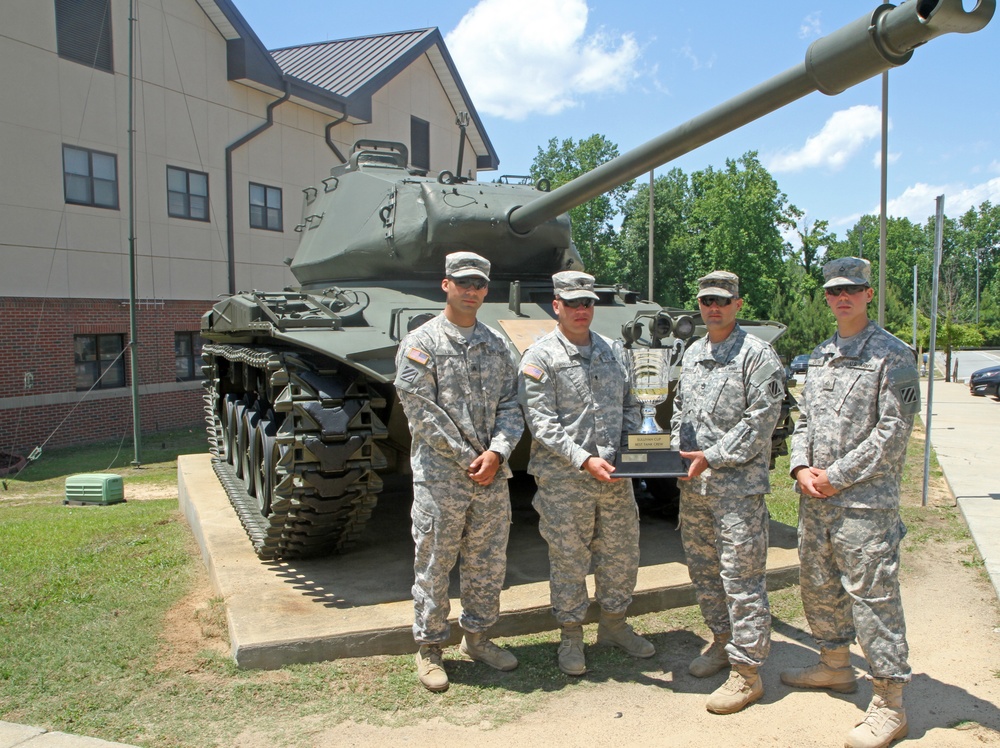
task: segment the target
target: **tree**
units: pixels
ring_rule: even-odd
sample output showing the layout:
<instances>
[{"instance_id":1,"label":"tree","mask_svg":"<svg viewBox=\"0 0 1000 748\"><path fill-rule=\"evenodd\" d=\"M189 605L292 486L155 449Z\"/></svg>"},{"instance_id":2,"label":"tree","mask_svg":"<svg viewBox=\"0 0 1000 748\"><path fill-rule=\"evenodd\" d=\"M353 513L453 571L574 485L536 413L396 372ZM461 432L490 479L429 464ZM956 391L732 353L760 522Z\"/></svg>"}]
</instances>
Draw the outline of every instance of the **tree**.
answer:
<instances>
[{"instance_id":1,"label":"tree","mask_svg":"<svg viewBox=\"0 0 1000 748\"><path fill-rule=\"evenodd\" d=\"M601 283L614 283L620 270L620 251L613 221L622 208L632 187L632 181L612 189L571 210L572 238L587 270ZM546 177L555 188L619 156L618 147L601 135L595 134L576 143L571 137L560 142L553 136L544 150L539 147L529 173L535 181Z\"/></svg>"},{"instance_id":2,"label":"tree","mask_svg":"<svg viewBox=\"0 0 1000 748\"><path fill-rule=\"evenodd\" d=\"M787 282L784 260L786 248L780 232L781 227L794 228L795 213L773 178L759 162L756 152L750 151L735 161L727 159L725 169L716 170L711 167L691 175L691 208L688 231L693 240L693 253L690 259L693 278L719 268L739 274L741 294L745 300L744 315L771 316L771 306L778 292ZM688 300L693 300L697 290L693 281L688 281Z\"/></svg>"},{"instance_id":3,"label":"tree","mask_svg":"<svg viewBox=\"0 0 1000 748\"><path fill-rule=\"evenodd\" d=\"M698 275L691 276L690 259L696 246L689 233L687 223L691 208L689 180L682 170L675 168L654 180L654 300L667 306L679 307L687 303L689 282ZM627 201L623 210L624 217L620 234L624 271L619 281L632 288L645 291L648 287L649 203L649 183L639 186L634 196Z\"/></svg>"},{"instance_id":4,"label":"tree","mask_svg":"<svg viewBox=\"0 0 1000 748\"><path fill-rule=\"evenodd\" d=\"M802 228L797 230L801 246L799 250L792 251L792 259L802 268L802 273L796 273L793 277L797 278L797 285L799 293L804 296L811 296L816 289L822 287L822 255L826 252L827 248L836 242L836 235L830 232L828 221L820 220L812 223L811 227L803 221ZM797 220L804 218L804 214L793 206L789 206L789 213Z\"/></svg>"},{"instance_id":5,"label":"tree","mask_svg":"<svg viewBox=\"0 0 1000 748\"><path fill-rule=\"evenodd\" d=\"M787 362L796 355L810 352L821 342L832 335L836 328L835 321L829 310L822 289L818 289L804 296L789 294L779 291L772 307L772 318L785 323L788 329L774 344L775 349Z\"/></svg>"}]
</instances>

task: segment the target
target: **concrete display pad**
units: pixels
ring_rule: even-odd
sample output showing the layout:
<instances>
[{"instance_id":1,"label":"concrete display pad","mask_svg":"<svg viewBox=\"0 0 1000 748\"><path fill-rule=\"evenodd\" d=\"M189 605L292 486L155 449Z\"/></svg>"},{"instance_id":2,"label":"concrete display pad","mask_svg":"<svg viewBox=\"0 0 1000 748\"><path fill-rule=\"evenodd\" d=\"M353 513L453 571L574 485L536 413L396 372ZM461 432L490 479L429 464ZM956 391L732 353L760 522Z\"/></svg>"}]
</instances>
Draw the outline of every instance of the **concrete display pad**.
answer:
<instances>
[{"instance_id":1,"label":"concrete display pad","mask_svg":"<svg viewBox=\"0 0 1000 748\"><path fill-rule=\"evenodd\" d=\"M408 482L388 480L360 544L347 554L318 560L262 562L258 559L211 466L210 457L206 454L178 457L178 482L180 506L198 543L214 589L225 601L233 658L240 667L274 669L288 664L373 655L410 653L416 650L412 637L412 543L409 518L410 492ZM515 508L508 551L508 569L501 601L501 619L491 632L496 638L556 629L549 605L547 549L537 530L537 516L530 506L530 487L513 481L511 488ZM637 588L628 614L633 615L695 604L694 593L683 560L680 537L674 522L643 517L641 527L641 557ZM771 522L768 562L768 588L773 591L798 583L798 562L794 528ZM457 570L452 574L452 643L459 642L462 633L455 622L459 612ZM593 603L587 621L596 621L600 609ZM587 582L593 594L593 578Z\"/></svg>"}]
</instances>

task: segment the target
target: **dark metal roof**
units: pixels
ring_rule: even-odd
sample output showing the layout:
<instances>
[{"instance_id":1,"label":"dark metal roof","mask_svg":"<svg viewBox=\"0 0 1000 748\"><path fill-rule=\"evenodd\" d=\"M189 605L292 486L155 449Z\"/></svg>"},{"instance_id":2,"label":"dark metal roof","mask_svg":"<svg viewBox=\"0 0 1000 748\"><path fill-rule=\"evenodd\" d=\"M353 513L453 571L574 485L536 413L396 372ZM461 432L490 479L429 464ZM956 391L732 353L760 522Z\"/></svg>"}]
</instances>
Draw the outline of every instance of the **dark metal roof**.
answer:
<instances>
[{"instance_id":1,"label":"dark metal roof","mask_svg":"<svg viewBox=\"0 0 1000 748\"><path fill-rule=\"evenodd\" d=\"M405 66L412 55L407 55L434 33L435 29L416 30L303 45L271 51L271 55L285 73L344 97L353 95L375 80L388 77L386 73L401 64Z\"/></svg>"}]
</instances>

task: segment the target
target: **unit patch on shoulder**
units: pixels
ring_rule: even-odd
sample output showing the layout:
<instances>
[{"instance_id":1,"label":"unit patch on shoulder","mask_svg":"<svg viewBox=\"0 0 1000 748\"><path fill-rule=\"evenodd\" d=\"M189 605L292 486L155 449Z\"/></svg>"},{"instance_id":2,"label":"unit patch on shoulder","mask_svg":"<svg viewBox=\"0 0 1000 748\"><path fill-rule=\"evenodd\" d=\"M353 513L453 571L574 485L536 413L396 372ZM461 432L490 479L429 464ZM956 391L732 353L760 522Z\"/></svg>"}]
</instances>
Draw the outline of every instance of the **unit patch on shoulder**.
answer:
<instances>
[{"instance_id":1,"label":"unit patch on shoulder","mask_svg":"<svg viewBox=\"0 0 1000 748\"><path fill-rule=\"evenodd\" d=\"M768 392L772 398L777 399L783 396L783 388L781 383L776 380L771 380L768 384Z\"/></svg>"},{"instance_id":2,"label":"unit patch on shoulder","mask_svg":"<svg viewBox=\"0 0 1000 748\"><path fill-rule=\"evenodd\" d=\"M914 366L903 366L889 372L888 378L890 388L899 400L901 412L904 416L913 416L920 412L919 374Z\"/></svg>"},{"instance_id":3,"label":"unit patch on shoulder","mask_svg":"<svg viewBox=\"0 0 1000 748\"><path fill-rule=\"evenodd\" d=\"M429 354L415 347L411 347L406 352L405 356L410 360L421 365L426 365L430 358Z\"/></svg>"},{"instance_id":4,"label":"unit patch on shoulder","mask_svg":"<svg viewBox=\"0 0 1000 748\"><path fill-rule=\"evenodd\" d=\"M419 373L415 367L407 365L398 373L398 380L413 384Z\"/></svg>"},{"instance_id":5,"label":"unit patch on shoulder","mask_svg":"<svg viewBox=\"0 0 1000 748\"><path fill-rule=\"evenodd\" d=\"M544 371L535 365L528 364L523 367L523 374L528 377L536 381L541 382L544 377Z\"/></svg>"}]
</instances>

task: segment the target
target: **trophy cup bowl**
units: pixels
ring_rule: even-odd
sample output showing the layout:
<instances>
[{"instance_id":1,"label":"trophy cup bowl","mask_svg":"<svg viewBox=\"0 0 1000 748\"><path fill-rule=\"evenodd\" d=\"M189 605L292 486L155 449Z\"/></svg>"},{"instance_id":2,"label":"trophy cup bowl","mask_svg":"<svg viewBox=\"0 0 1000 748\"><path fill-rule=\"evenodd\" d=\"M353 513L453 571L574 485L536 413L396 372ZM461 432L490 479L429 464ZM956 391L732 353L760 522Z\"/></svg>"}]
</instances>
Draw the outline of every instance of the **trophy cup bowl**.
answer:
<instances>
[{"instance_id":1,"label":"trophy cup bowl","mask_svg":"<svg viewBox=\"0 0 1000 748\"><path fill-rule=\"evenodd\" d=\"M656 406L667 399L669 392L670 363L668 353L672 349L656 348L628 349L628 357L632 372L631 392L641 405L643 418L639 433L644 434L664 433L655 420Z\"/></svg>"}]
</instances>

